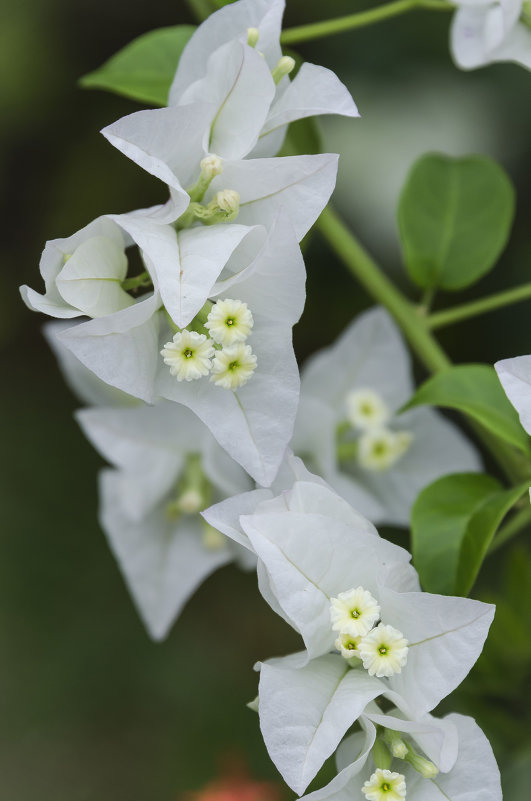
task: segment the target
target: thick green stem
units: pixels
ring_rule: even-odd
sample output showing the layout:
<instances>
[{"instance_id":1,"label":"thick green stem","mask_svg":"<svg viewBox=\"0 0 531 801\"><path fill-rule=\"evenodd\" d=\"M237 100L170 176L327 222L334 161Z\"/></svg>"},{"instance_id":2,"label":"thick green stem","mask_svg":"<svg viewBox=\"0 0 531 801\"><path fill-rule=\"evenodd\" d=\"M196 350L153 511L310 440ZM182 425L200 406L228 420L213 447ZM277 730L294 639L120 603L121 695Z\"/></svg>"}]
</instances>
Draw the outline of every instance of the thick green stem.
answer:
<instances>
[{"instance_id":1,"label":"thick green stem","mask_svg":"<svg viewBox=\"0 0 531 801\"><path fill-rule=\"evenodd\" d=\"M317 225L331 247L351 272L375 300L385 306L394 317L416 355L431 373L436 373L444 370L451 366L451 361L431 333L428 327L427 318L396 288L331 207L327 207L320 216ZM473 420L468 418L469 424L503 469L510 481L519 481L527 475L528 467L523 468L519 455L510 447Z\"/></svg>"},{"instance_id":2,"label":"thick green stem","mask_svg":"<svg viewBox=\"0 0 531 801\"><path fill-rule=\"evenodd\" d=\"M506 524L501 527L490 545L488 553L491 554L523 530L531 525L531 505L527 502L525 507L514 514Z\"/></svg>"},{"instance_id":3,"label":"thick green stem","mask_svg":"<svg viewBox=\"0 0 531 801\"><path fill-rule=\"evenodd\" d=\"M434 313L428 316L427 321L428 326L432 329L439 328L466 319L531 298L531 283L527 283L519 287L517 287L465 304L459 305L449 309Z\"/></svg>"},{"instance_id":4,"label":"thick green stem","mask_svg":"<svg viewBox=\"0 0 531 801\"><path fill-rule=\"evenodd\" d=\"M145 271L137 276L130 278L125 279L121 284L122 288L126 291L137 290L135 289L141 288L148 287L152 286L152 281L149 272Z\"/></svg>"},{"instance_id":5,"label":"thick green stem","mask_svg":"<svg viewBox=\"0 0 531 801\"><path fill-rule=\"evenodd\" d=\"M406 298L383 273L376 263L354 236L331 207L327 207L322 213L317 223L318 227L332 248L353 274L376 300L386 306L398 323L419 358L431 373L439 372L451 366L451 362L428 330L425 317L419 314L417 307Z\"/></svg>"},{"instance_id":6,"label":"thick green stem","mask_svg":"<svg viewBox=\"0 0 531 801\"><path fill-rule=\"evenodd\" d=\"M418 8L425 8L433 10L452 10L456 7L451 3L440 0L394 0L396 1L378 7L338 18L290 28L283 31L280 38L281 43L290 45L325 37L373 24Z\"/></svg>"}]
</instances>

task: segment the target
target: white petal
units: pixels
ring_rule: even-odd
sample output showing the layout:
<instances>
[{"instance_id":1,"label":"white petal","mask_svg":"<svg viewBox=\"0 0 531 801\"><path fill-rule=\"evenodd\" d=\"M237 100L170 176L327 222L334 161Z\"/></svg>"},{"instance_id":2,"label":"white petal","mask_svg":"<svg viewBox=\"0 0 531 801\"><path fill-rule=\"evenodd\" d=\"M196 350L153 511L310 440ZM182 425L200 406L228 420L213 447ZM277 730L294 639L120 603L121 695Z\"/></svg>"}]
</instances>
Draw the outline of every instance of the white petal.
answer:
<instances>
[{"instance_id":1,"label":"white petal","mask_svg":"<svg viewBox=\"0 0 531 801\"><path fill-rule=\"evenodd\" d=\"M247 549L253 550L246 534L241 528L239 520L241 514L252 514L259 503L272 497L271 491L267 489L258 489L230 497L212 506L202 512L202 516L209 524Z\"/></svg>"},{"instance_id":2,"label":"white petal","mask_svg":"<svg viewBox=\"0 0 531 801\"><path fill-rule=\"evenodd\" d=\"M107 315L132 305L135 300L121 288L121 283L126 277L128 264L124 249L112 239L100 236L89 239L82 243L68 260L56 278L56 286L64 300L72 306L81 310L85 315L93 318Z\"/></svg>"},{"instance_id":3,"label":"white petal","mask_svg":"<svg viewBox=\"0 0 531 801\"><path fill-rule=\"evenodd\" d=\"M284 666L281 660L262 664L260 675L259 702L260 725L269 754L288 785L299 794L303 792L323 763L334 751L346 731L361 714L367 703L385 691L385 686L378 680L370 677L363 671L351 670L339 655L328 655L312 661L302 668L293 668L288 661Z\"/></svg>"},{"instance_id":4,"label":"white petal","mask_svg":"<svg viewBox=\"0 0 531 801\"><path fill-rule=\"evenodd\" d=\"M270 68L274 67L281 55L279 40L282 16L285 4L284 0L246 0L228 5L208 17L199 27L185 47L180 59L177 72L170 90L169 103L173 105L179 102L183 92L191 83L204 76L208 58L218 48L230 40L238 38L246 42L248 27L259 28L260 36L257 49L264 53L266 61Z\"/></svg>"},{"instance_id":5,"label":"white petal","mask_svg":"<svg viewBox=\"0 0 531 801\"><path fill-rule=\"evenodd\" d=\"M389 680L390 686L407 701L415 717L420 717L432 709L461 683L479 657L494 615L494 606L470 599L421 593L397 593L387 588L382 587L379 594L382 620L400 630L409 642L408 660L405 668Z\"/></svg>"},{"instance_id":6,"label":"white petal","mask_svg":"<svg viewBox=\"0 0 531 801\"><path fill-rule=\"evenodd\" d=\"M335 185L338 157L334 154L285 157L276 159L249 159L225 163L222 175L216 177L210 186L208 198L217 191L228 187L240 193L240 210L237 222L248 225L259 224L269 226L274 222L280 208L289 217L299 241L309 229L326 205Z\"/></svg>"},{"instance_id":7,"label":"white petal","mask_svg":"<svg viewBox=\"0 0 531 801\"><path fill-rule=\"evenodd\" d=\"M165 514L164 509L159 507L139 522L134 522L125 516L116 500L116 495L119 491L119 477L116 471L104 471L102 475L101 494L102 499L101 522L139 612L151 636L155 639L162 639L192 593L207 576L231 558L228 550L208 551L202 545L202 531L199 517L194 521L170 523Z\"/></svg>"},{"instance_id":8,"label":"white petal","mask_svg":"<svg viewBox=\"0 0 531 801\"><path fill-rule=\"evenodd\" d=\"M210 126L213 110L209 105L196 103L191 105L135 112L104 128L101 132L111 144L144 169L165 182L183 197L184 211L188 202L188 197L184 189L196 179L199 173L199 164L204 154L202 138Z\"/></svg>"},{"instance_id":9,"label":"white petal","mask_svg":"<svg viewBox=\"0 0 531 801\"><path fill-rule=\"evenodd\" d=\"M275 85L268 65L256 50L238 41L233 41L222 46L208 58L206 76L187 87L179 103L205 102L213 107L212 124L203 143L206 150L226 159L242 159L255 145L275 94Z\"/></svg>"},{"instance_id":10,"label":"white petal","mask_svg":"<svg viewBox=\"0 0 531 801\"><path fill-rule=\"evenodd\" d=\"M154 380L160 358L158 337L159 325L159 318L155 311L160 307L160 297L156 294L126 309L109 316L92 320L64 331L58 336L58 340L101 380L125 392L149 403L154 400Z\"/></svg>"},{"instance_id":11,"label":"white petal","mask_svg":"<svg viewBox=\"0 0 531 801\"><path fill-rule=\"evenodd\" d=\"M494 365L500 381L507 396L519 415L521 423L527 433L531 433L531 354L499 361Z\"/></svg>"},{"instance_id":12,"label":"white petal","mask_svg":"<svg viewBox=\"0 0 531 801\"><path fill-rule=\"evenodd\" d=\"M297 75L278 100L273 105L265 123L261 136L263 138L279 127L294 120L306 117L327 114L336 114L352 117L360 116L349 91L333 72L329 69L306 62L301 67Z\"/></svg>"},{"instance_id":13,"label":"white petal","mask_svg":"<svg viewBox=\"0 0 531 801\"><path fill-rule=\"evenodd\" d=\"M58 338L60 333L72 327L71 325L65 322L49 322L43 328L43 332L48 343L56 356L64 378L67 384L77 397L87 404L101 406L117 406L121 407L139 404L138 400L105 383L89 370L64 346Z\"/></svg>"}]
</instances>

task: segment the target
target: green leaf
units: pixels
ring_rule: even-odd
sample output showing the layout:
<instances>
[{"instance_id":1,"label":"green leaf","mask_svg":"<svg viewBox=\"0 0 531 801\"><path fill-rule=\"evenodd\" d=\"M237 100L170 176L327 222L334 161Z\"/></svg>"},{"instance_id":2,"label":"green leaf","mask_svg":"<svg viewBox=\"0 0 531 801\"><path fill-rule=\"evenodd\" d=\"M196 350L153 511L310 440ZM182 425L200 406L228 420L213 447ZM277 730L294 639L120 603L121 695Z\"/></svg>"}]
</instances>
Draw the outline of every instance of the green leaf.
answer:
<instances>
[{"instance_id":1,"label":"green leaf","mask_svg":"<svg viewBox=\"0 0 531 801\"><path fill-rule=\"evenodd\" d=\"M195 25L180 25L172 27L157 29L138 37L103 64L99 69L86 75L79 80L82 87L106 90L145 103L162 106L167 104L168 94L180 57L186 44L195 30Z\"/></svg>"},{"instance_id":2,"label":"green leaf","mask_svg":"<svg viewBox=\"0 0 531 801\"><path fill-rule=\"evenodd\" d=\"M508 239L514 213L514 189L504 170L492 159L482 156L453 158L440 154L428 154L417 161L410 172L399 201L398 221L405 263L412 280L424 288L461 289L475 282L494 266Z\"/></svg>"},{"instance_id":3,"label":"green leaf","mask_svg":"<svg viewBox=\"0 0 531 801\"><path fill-rule=\"evenodd\" d=\"M493 477L483 474L453 474L439 479L424 489L419 495L412 509L412 549L415 566L419 573L425 591L444 594L468 595L475 581L494 535L506 514L528 489L528 482L505 491Z\"/></svg>"},{"instance_id":4,"label":"green leaf","mask_svg":"<svg viewBox=\"0 0 531 801\"><path fill-rule=\"evenodd\" d=\"M507 513L529 488L529 482L502 492L498 492L486 500L472 516L467 525L461 545L456 583L456 593L460 595L468 595L476 579L491 542L497 530Z\"/></svg>"},{"instance_id":5,"label":"green leaf","mask_svg":"<svg viewBox=\"0 0 531 801\"><path fill-rule=\"evenodd\" d=\"M413 560L425 591L443 594L453 594L455 590L461 545L468 524L475 511L480 508L486 499L501 491L500 483L488 475L478 474L453 474L440 478L422 490L413 506L411 519Z\"/></svg>"},{"instance_id":6,"label":"green leaf","mask_svg":"<svg viewBox=\"0 0 531 801\"><path fill-rule=\"evenodd\" d=\"M518 415L510 403L502 388L495 371L490 365L472 364L453 366L437 374L424 383L417 391L411 400L404 406L403 410L422 405L432 405L451 408L466 413L502 439L518 448L526 454L530 454L529 438L520 423Z\"/></svg>"}]
</instances>

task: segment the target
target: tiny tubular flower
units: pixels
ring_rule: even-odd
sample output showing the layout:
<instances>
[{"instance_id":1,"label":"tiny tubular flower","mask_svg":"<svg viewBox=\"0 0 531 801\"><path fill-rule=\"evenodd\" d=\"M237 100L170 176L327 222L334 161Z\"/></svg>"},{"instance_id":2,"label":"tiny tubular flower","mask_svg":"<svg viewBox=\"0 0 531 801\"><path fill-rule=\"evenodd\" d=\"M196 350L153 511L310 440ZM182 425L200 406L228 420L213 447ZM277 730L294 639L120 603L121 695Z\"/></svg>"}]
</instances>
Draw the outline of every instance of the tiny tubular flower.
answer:
<instances>
[{"instance_id":1,"label":"tiny tubular flower","mask_svg":"<svg viewBox=\"0 0 531 801\"><path fill-rule=\"evenodd\" d=\"M336 597L330 598L330 616L333 630L354 637L362 637L369 632L380 617L380 607L373 595L362 587L354 588L341 593Z\"/></svg>"},{"instance_id":2,"label":"tiny tubular flower","mask_svg":"<svg viewBox=\"0 0 531 801\"><path fill-rule=\"evenodd\" d=\"M361 790L366 797L367 801L401 801L406 798L406 784L404 775L388 770L377 769L371 776L369 780L365 782Z\"/></svg>"},{"instance_id":3,"label":"tiny tubular flower","mask_svg":"<svg viewBox=\"0 0 531 801\"><path fill-rule=\"evenodd\" d=\"M170 373L180 381L189 381L201 378L210 372L214 350L211 340L202 334L185 329L175 334L172 341L167 343L161 351L164 361L170 367Z\"/></svg>"},{"instance_id":4,"label":"tiny tubular flower","mask_svg":"<svg viewBox=\"0 0 531 801\"><path fill-rule=\"evenodd\" d=\"M359 659L358 648L359 642L361 641L361 637L354 637L347 633L340 633L334 644L336 649L339 651L344 658L349 660L354 657Z\"/></svg>"},{"instance_id":5,"label":"tiny tubular flower","mask_svg":"<svg viewBox=\"0 0 531 801\"><path fill-rule=\"evenodd\" d=\"M401 672L402 667L406 665L408 652L408 642L400 631L389 625L380 624L363 637L358 647L359 654L363 662L364 668L368 670L369 676L388 677Z\"/></svg>"},{"instance_id":6,"label":"tiny tubular flower","mask_svg":"<svg viewBox=\"0 0 531 801\"><path fill-rule=\"evenodd\" d=\"M390 417L390 412L383 398L375 391L369 388L361 388L359 389L350 391L346 397L346 405L347 417L352 426L364 431L376 428L379 429L387 423Z\"/></svg>"},{"instance_id":7,"label":"tiny tubular flower","mask_svg":"<svg viewBox=\"0 0 531 801\"><path fill-rule=\"evenodd\" d=\"M224 388L234 390L244 385L251 377L257 365L257 359L249 346L242 343L238 343L227 347L216 353L212 365L212 372L211 379L215 384Z\"/></svg>"},{"instance_id":8,"label":"tiny tubular flower","mask_svg":"<svg viewBox=\"0 0 531 801\"><path fill-rule=\"evenodd\" d=\"M225 299L216 301L209 314L205 326L214 341L219 344L229 346L239 342L244 342L249 335L253 326L253 317L246 303L238 300Z\"/></svg>"},{"instance_id":9,"label":"tiny tubular flower","mask_svg":"<svg viewBox=\"0 0 531 801\"><path fill-rule=\"evenodd\" d=\"M204 500L200 492L195 489L188 489L181 494L176 503L177 508L184 514L190 515L195 514L201 511L204 505Z\"/></svg>"},{"instance_id":10,"label":"tiny tubular flower","mask_svg":"<svg viewBox=\"0 0 531 801\"><path fill-rule=\"evenodd\" d=\"M413 439L413 435L406 431L395 432L385 428L380 428L364 432L360 438L357 454L358 463L365 469L376 472L382 472L391 468L404 454L409 448Z\"/></svg>"},{"instance_id":11,"label":"tiny tubular flower","mask_svg":"<svg viewBox=\"0 0 531 801\"><path fill-rule=\"evenodd\" d=\"M218 191L209 205L213 209L217 209L232 219L237 216L239 210L240 196L237 191L228 189Z\"/></svg>"}]
</instances>

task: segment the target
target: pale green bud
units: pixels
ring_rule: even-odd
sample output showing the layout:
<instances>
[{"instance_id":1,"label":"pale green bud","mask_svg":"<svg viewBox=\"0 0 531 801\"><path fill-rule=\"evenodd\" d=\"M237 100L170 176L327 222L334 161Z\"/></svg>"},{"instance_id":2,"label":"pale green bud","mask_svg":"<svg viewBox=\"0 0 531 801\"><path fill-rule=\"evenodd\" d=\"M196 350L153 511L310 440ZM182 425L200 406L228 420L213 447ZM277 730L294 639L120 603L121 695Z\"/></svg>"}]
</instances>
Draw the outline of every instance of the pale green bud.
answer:
<instances>
[{"instance_id":1,"label":"pale green bud","mask_svg":"<svg viewBox=\"0 0 531 801\"><path fill-rule=\"evenodd\" d=\"M425 778L431 779L438 775L438 769L434 763L419 754L408 744L407 747L407 752L405 759L413 768Z\"/></svg>"},{"instance_id":2,"label":"pale green bud","mask_svg":"<svg viewBox=\"0 0 531 801\"><path fill-rule=\"evenodd\" d=\"M247 44L253 48L257 45L259 37L259 32L258 28L251 27L247 29Z\"/></svg>"},{"instance_id":3,"label":"pale green bud","mask_svg":"<svg viewBox=\"0 0 531 801\"><path fill-rule=\"evenodd\" d=\"M272 71L272 76L275 84L278 84L282 78L286 75L290 74L293 70L295 66L295 60L288 56L281 57Z\"/></svg>"}]
</instances>

